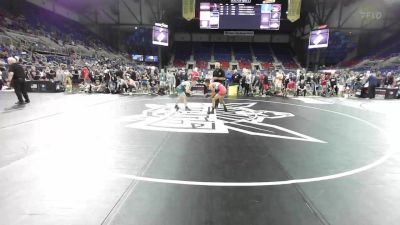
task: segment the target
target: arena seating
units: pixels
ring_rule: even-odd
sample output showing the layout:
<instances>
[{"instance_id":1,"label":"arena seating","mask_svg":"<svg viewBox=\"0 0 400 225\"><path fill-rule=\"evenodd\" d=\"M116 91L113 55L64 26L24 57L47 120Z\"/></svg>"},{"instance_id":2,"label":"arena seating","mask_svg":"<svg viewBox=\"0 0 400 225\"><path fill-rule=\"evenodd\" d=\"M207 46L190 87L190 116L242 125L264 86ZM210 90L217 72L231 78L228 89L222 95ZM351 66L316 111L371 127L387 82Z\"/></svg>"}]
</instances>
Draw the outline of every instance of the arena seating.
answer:
<instances>
[{"instance_id":1,"label":"arena seating","mask_svg":"<svg viewBox=\"0 0 400 225\"><path fill-rule=\"evenodd\" d=\"M400 71L400 65L389 65L387 66L386 66L379 68L379 72L380 71L384 73L395 71Z\"/></svg>"},{"instance_id":2,"label":"arena seating","mask_svg":"<svg viewBox=\"0 0 400 225\"><path fill-rule=\"evenodd\" d=\"M205 69L208 67L208 63L211 59L212 49L213 46L212 43L193 43L193 48L194 58L196 61L196 66L200 69Z\"/></svg>"},{"instance_id":3,"label":"arena seating","mask_svg":"<svg viewBox=\"0 0 400 225\"><path fill-rule=\"evenodd\" d=\"M344 60L351 51L353 51L356 46L356 45L353 40L352 42L351 35L347 33L337 31L333 31L330 35L329 44L328 48L324 49L321 53L320 57L323 58L326 65L335 65ZM317 51L315 50L310 50L313 51Z\"/></svg>"},{"instance_id":4,"label":"arena seating","mask_svg":"<svg viewBox=\"0 0 400 225\"><path fill-rule=\"evenodd\" d=\"M251 69L251 62L248 60L239 60L238 63L239 61L239 65L240 69L245 69L243 68L250 69Z\"/></svg>"},{"instance_id":5,"label":"arena seating","mask_svg":"<svg viewBox=\"0 0 400 225\"><path fill-rule=\"evenodd\" d=\"M254 53L255 56L257 61L260 62L263 69L269 69L273 68L273 64L274 60L272 52L271 52L269 44L259 43L253 43L252 45Z\"/></svg>"},{"instance_id":6,"label":"arena seating","mask_svg":"<svg viewBox=\"0 0 400 225\"><path fill-rule=\"evenodd\" d=\"M398 37L399 36L395 35L381 42L383 43L381 44L365 54L346 61L340 64L343 67L352 67L352 71L363 71L370 70L371 68L370 64L374 64L375 61L377 65L378 64L387 64L380 68L384 70L388 71L392 69L397 71L400 69L395 65L391 65L385 62L391 58L400 55L400 41L398 41Z\"/></svg>"},{"instance_id":7,"label":"arena seating","mask_svg":"<svg viewBox=\"0 0 400 225\"><path fill-rule=\"evenodd\" d=\"M220 64L222 69L227 70L230 66L230 65L229 61L221 61Z\"/></svg>"},{"instance_id":8,"label":"arena seating","mask_svg":"<svg viewBox=\"0 0 400 225\"><path fill-rule=\"evenodd\" d=\"M208 61L212 60L211 59L212 49L212 43L193 43L193 47L194 57L195 60Z\"/></svg>"},{"instance_id":9,"label":"arena seating","mask_svg":"<svg viewBox=\"0 0 400 225\"><path fill-rule=\"evenodd\" d=\"M278 60L278 61L282 62L282 65L287 69L297 69L298 67L298 66L294 60L293 58L294 56L289 45L287 44L272 44L271 47L276 56Z\"/></svg>"},{"instance_id":10,"label":"arena seating","mask_svg":"<svg viewBox=\"0 0 400 225\"><path fill-rule=\"evenodd\" d=\"M183 60L179 59L175 59L173 64L176 68L177 67L181 68L186 66L186 62Z\"/></svg>"},{"instance_id":11,"label":"arena seating","mask_svg":"<svg viewBox=\"0 0 400 225\"><path fill-rule=\"evenodd\" d=\"M400 51L400 41L396 41L388 48L387 48L379 53L380 54L377 54L375 58L381 59L385 59L390 57L392 56L399 55Z\"/></svg>"},{"instance_id":12,"label":"arena seating","mask_svg":"<svg viewBox=\"0 0 400 225\"><path fill-rule=\"evenodd\" d=\"M197 67L203 69L208 67L208 63L213 57L216 62L220 62L222 68L226 69L230 67L230 63L232 59L232 53L234 54L235 58L238 62L240 68L244 68L251 69L251 64L253 61L253 57L251 48L253 48L256 61L260 63L263 69L269 69L274 68L274 61L273 52L271 52L271 47L277 56L278 61L282 62L283 66L287 69L297 69L298 65L293 58L294 56L289 45L285 44L273 44L271 45L263 43L254 43L251 45L247 43L199 43L177 42L174 47L175 59L173 63L175 67L181 67L186 65L186 63L190 58L192 46L193 46L193 56L196 63ZM215 55L212 55L213 51Z\"/></svg>"},{"instance_id":13,"label":"arena seating","mask_svg":"<svg viewBox=\"0 0 400 225\"><path fill-rule=\"evenodd\" d=\"M352 59L344 62L343 63L342 65L345 67L351 67L356 65L362 61L361 59Z\"/></svg>"},{"instance_id":14,"label":"arena seating","mask_svg":"<svg viewBox=\"0 0 400 225\"><path fill-rule=\"evenodd\" d=\"M217 61L228 61L228 62L232 60L232 58L231 45L227 43L215 43L214 46L214 59Z\"/></svg>"},{"instance_id":15,"label":"arena seating","mask_svg":"<svg viewBox=\"0 0 400 225\"><path fill-rule=\"evenodd\" d=\"M124 52L124 56L102 42L99 37L77 22L70 20L52 12L27 2L21 3L19 9L8 9L9 5L0 2L0 23L2 26L0 29L0 56L3 60L9 56L19 56L23 61L24 65L31 66L41 69L45 67L54 67L61 64L74 64L74 66L82 66L88 63L93 64L105 57L109 59L127 60L128 54Z\"/></svg>"},{"instance_id":16,"label":"arena seating","mask_svg":"<svg viewBox=\"0 0 400 225\"><path fill-rule=\"evenodd\" d=\"M190 58L192 51L192 44L189 42L180 42L180 43L175 45L174 48L174 56L175 54L174 65L176 67L185 67L186 65L186 60L187 62Z\"/></svg>"},{"instance_id":17,"label":"arena seating","mask_svg":"<svg viewBox=\"0 0 400 225\"><path fill-rule=\"evenodd\" d=\"M197 61L196 62L196 66L200 69L207 69L208 67L208 62L207 61L199 60Z\"/></svg>"},{"instance_id":18,"label":"arena seating","mask_svg":"<svg viewBox=\"0 0 400 225\"><path fill-rule=\"evenodd\" d=\"M238 61L252 61L252 57L250 47L248 43L234 43L233 42L232 47L235 57L235 59Z\"/></svg>"},{"instance_id":19,"label":"arena seating","mask_svg":"<svg viewBox=\"0 0 400 225\"><path fill-rule=\"evenodd\" d=\"M264 69L270 69L274 68L274 67L273 63L261 63L261 65L263 68Z\"/></svg>"}]
</instances>

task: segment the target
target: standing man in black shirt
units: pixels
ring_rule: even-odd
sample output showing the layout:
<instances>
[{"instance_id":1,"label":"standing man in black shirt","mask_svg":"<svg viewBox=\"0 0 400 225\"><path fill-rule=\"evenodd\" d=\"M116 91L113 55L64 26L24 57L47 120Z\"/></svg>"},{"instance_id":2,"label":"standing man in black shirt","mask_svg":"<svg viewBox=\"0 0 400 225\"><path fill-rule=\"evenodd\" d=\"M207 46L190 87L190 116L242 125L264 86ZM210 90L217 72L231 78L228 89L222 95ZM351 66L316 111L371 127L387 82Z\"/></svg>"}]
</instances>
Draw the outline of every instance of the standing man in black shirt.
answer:
<instances>
[{"instance_id":1,"label":"standing man in black shirt","mask_svg":"<svg viewBox=\"0 0 400 225\"><path fill-rule=\"evenodd\" d=\"M306 88L306 84L304 79L300 81L297 88L297 95L298 97L301 91L303 95L305 98L306 96L306 92L307 94Z\"/></svg>"},{"instance_id":2,"label":"standing man in black shirt","mask_svg":"<svg viewBox=\"0 0 400 225\"><path fill-rule=\"evenodd\" d=\"M213 80L214 82L218 82L222 84L224 84L226 79L224 69L223 71L220 67L220 63L217 63L215 64L216 68L213 73Z\"/></svg>"},{"instance_id":3,"label":"standing man in black shirt","mask_svg":"<svg viewBox=\"0 0 400 225\"><path fill-rule=\"evenodd\" d=\"M7 60L9 65L8 82L11 82L17 96L18 100L17 104L21 105L22 104L26 103L30 103L29 97L27 93L25 85L26 85L25 80L26 77L25 72L22 66L18 63L16 59L12 57L11 57ZM25 103L23 99L23 97L25 99Z\"/></svg>"},{"instance_id":4,"label":"standing man in black shirt","mask_svg":"<svg viewBox=\"0 0 400 225\"><path fill-rule=\"evenodd\" d=\"M226 80L224 69L223 71L220 67L220 63L217 62L215 65L216 68L215 69L213 73L213 82L218 82L222 84L225 84L225 80ZM217 100L215 104L216 108L218 108L219 100Z\"/></svg>"},{"instance_id":5,"label":"standing man in black shirt","mask_svg":"<svg viewBox=\"0 0 400 225\"><path fill-rule=\"evenodd\" d=\"M334 73L330 79L330 86L333 91L335 91L335 94L338 95L338 89L339 91L337 84L337 79L335 74Z\"/></svg>"}]
</instances>

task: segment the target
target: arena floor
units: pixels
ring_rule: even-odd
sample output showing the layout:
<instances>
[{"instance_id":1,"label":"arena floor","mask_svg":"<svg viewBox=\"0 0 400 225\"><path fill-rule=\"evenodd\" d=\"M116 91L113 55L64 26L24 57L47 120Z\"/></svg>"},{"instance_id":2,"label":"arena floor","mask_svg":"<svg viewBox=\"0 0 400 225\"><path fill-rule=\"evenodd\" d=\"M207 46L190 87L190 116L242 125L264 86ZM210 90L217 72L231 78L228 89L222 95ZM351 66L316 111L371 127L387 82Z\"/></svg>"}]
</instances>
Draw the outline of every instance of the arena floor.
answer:
<instances>
[{"instance_id":1,"label":"arena floor","mask_svg":"<svg viewBox=\"0 0 400 225\"><path fill-rule=\"evenodd\" d=\"M173 110L174 97L97 95L31 94L32 104L14 108L15 95L2 92L0 98L0 223L7 225L178 225L316 225L320 224L345 225L381 225L398 224L400 220L400 155L398 145L398 120L389 112L398 112L399 101L344 100L311 98L307 99L257 98L227 100L229 112L218 111L216 115L208 115L209 99L195 97L190 99L191 112Z\"/></svg>"}]
</instances>

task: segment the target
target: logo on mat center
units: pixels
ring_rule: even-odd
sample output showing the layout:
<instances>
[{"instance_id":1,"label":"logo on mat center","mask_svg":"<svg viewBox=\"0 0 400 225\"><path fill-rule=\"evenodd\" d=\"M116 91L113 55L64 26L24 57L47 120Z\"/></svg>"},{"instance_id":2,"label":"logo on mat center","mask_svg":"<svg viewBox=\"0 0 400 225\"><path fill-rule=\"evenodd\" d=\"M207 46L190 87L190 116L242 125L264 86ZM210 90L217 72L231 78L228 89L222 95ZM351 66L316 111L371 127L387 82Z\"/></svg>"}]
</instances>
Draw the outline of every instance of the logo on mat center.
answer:
<instances>
[{"instance_id":1,"label":"logo on mat center","mask_svg":"<svg viewBox=\"0 0 400 225\"><path fill-rule=\"evenodd\" d=\"M180 111L176 112L174 108L174 104L167 104L163 105L157 104L146 104L147 108L142 114L124 117L123 121L128 123L127 127L132 128L146 130L176 132L199 133L212 133L227 134L231 131L243 133L249 135L266 137L284 139L322 143L327 143L317 139L271 123L272 121L281 119L295 117L292 113L263 110L258 110L252 109L257 103L233 103L227 104L228 112L218 110L216 114L207 114L212 104L204 103L189 103L189 107L192 111Z\"/></svg>"}]
</instances>

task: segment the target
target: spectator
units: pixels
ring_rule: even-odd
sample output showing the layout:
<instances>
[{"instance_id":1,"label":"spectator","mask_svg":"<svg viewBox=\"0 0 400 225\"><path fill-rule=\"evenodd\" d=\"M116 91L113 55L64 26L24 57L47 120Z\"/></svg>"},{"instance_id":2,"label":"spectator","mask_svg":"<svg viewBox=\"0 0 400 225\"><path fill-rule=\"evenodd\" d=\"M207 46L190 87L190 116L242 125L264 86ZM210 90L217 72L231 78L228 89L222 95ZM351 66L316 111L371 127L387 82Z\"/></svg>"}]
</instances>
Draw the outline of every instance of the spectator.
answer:
<instances>
[{"instance_id":1,"label":"spectator","mask_svg":"<svg viewBox=\"0 0 400 225\"><path fill-rule=\"evenodd\" d=\"M232 76L232 81L234 85L239 85L242 78L241 74L236 70L234 70L234 72Z\"/></svg>"},{"instance_id":2,"label":"spectator","mask_svg":"<svg viewBox=\"0 0 400 225\"><path fill-rule=\"evenodd\" d=\"M81 76L84 81L85 84L89 84L91 83L90 72L90 71L86 65L82 70L81 72Z\"/></svg>"},{"instance_id":3,"label":"spectator","mask_svg":"<svg viewBox=\"0 0 400 225\"><path fill-rule=\"evenodd\" d=\"M307 93L306 88L306 84L304 79L300 81L297 88L297 95L298 97L301 92L305 98L306 94L306 91Z\"/></svg>"}]
</instances>

